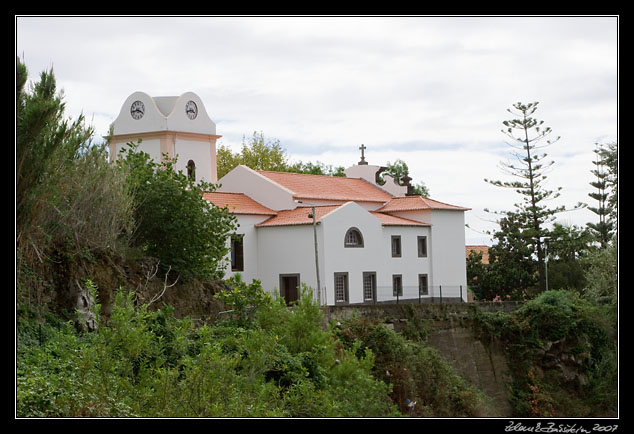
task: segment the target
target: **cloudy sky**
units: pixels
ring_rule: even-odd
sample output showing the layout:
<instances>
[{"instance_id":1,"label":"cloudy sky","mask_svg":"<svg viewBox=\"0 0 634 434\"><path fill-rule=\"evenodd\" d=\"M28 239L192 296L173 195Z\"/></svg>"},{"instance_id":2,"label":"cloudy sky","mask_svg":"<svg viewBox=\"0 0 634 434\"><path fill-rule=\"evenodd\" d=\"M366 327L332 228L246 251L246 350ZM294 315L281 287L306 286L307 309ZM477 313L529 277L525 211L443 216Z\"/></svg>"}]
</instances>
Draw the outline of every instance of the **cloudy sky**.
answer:
<instances>
[{"instance_id":1,"label":"cloudy sky","mask_svg":"<svg viewBox=\"0 0 634 434\"><path fill-rule=\"evenodd\" d=\"M433 199L473 208L466 215L468 244L490 244L489 238L481 232L495 228L495 217L483 210L511 210L520 196L485 183L483 178L509 180L498 164L509 159L512 151L501 131L503 121L514 117L506 111L516 102L540 102L535 116L562 138L545 150L555 163L546 187L562 187L562 196L551 204L572 207L579 202L593 202L590 198L595 143L618 141L618 18L613 16L530 17L503 16L413 17L58 17L15 16L15 53L25 62L32 81L43 71L53 68L59 88L63 89L69 118L83 113L100 138L117 116L125 99L136 90L155 96L177 96L189 90L200 95L221 136L219 143L239 150L243 137L261 131L268 140L279 140L292 161L315 161L348 167L359 161L359 145L365 144L368 163L382 165L402 158L408 165L414 182L425 182ZM559 214L558 221L567 224L582 225L597 218L586 209Z\"/></svg>"}]
</instances>

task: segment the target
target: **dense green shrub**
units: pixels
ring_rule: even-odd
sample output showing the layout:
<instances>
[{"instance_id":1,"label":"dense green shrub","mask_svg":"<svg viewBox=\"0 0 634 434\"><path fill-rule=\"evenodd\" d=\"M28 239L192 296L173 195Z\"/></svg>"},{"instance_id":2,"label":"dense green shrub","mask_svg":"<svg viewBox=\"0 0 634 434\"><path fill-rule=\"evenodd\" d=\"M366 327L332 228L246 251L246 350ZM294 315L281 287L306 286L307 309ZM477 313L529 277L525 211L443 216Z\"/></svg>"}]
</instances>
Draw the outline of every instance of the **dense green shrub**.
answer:
<instances>
[{"instance_id":1,"label":"dense green shrub","mask_svg":"<svg viewBox=\"0 0 634 434\"><path fill-rule=\"evenodd\" d=\"M617 324L610 305L602 306L593 304L572 291L552 290L543 293L511 313L485 313L476 309L473 316L476 331L483 341L499 340L505 346L513 378L511 402L518 416L560 417L582 417L616 415L618 384L616 334ZM567 361L574 357L573 367L576 371L576 380L560 375L562 362L553 361L562 354ZM550 351L556 345L557 352Z\"/></svg>"},{"instance_id":2,"label":"dense green shrub","mask_svg":"<svg viewBox=\"0 0 634 434\"><path fill-rule=\"evenodd\" d=\"M263 297L257 315L239 325L233 318L196 328L190 319L175 319L169 307L150 312L145 306L134 306L132 294L119 290L108 323L102 323L95 332L78 331L71 323L49 322L42 325L44 332L25 315L18 326L20 330L17 360L17 416L22 417L256 417L377 417L399 415L389 396L390 386L372 376L374 355L355 347L346 350L328 331L321 329L321 311L307 291L291 310L278 299ZM248 291L259 291L257 282ZM269 313L276 321L267 320Z\"/></svg>"},{"instance_id":3,"label":"dense green shrub","mask_svg":"<svg viewBox=\"0 0 634 434\"><path fill-rule=\"evenodd\" d=\"M135 209L135 231L132 239L133 245L139 247L145 255L159 259L163 271L171 270L187 277L218 278L223 276L222 262L229 249L226 240L235 229L236 219L226 208L222 209L214 206L203 198L204 193L214 191L216 186L205 182L195 182L182 172L174 169L175 160L163 155L163 161L155 163L147 153L139 151L134 143L130 143L120 153L117 163L129 172L128 186L134 199Z\"/></svg>"}]
</instances>

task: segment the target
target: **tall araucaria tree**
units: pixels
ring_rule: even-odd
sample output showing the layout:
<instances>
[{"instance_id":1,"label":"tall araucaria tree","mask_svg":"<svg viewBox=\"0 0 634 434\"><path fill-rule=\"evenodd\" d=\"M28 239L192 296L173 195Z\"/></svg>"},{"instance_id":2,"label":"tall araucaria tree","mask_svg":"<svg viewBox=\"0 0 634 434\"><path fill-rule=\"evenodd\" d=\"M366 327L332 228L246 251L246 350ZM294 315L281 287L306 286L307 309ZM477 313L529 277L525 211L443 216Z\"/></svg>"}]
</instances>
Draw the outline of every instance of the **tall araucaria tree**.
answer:
<instances>
[{"instance_id":1,"label":"tall araucaria tree","mask_svg":"<svg viewBox=\"0 0 634 434\"><path fill-rule=\"evenodd\" d=\"M616 204L616 168L617 157L616 148L616 143L605 145L598 145L594 151L596 155L596 160L592 162L596 167L592 172L596 177L596 181L589 183L597 190L587 195L598 202L598 207L588 207L588 209L597 215L599 219L599 223L587 223L587 225L600 243L602 248L606 247L611 239L615 229L616 219L613 218Z\"/></svg>"},{"instance_id":2,"label":"tall araucaria tree","mask_svg":"<svg viewBox=\"0 0 634 434\"><path fill-rule=\"evenodd\" d=\"M565 210L563 206L550 208L543 203L547 200L558 197L561 186L555 190L549 190L545 188L546 172L554 163L544 161L547 155L540 150L557 141L559 137L552 141L547 139L552 133L551 127L543 127L544 121L538 120L532 117L538 107L538 102L526 104L519 102L513 105L514 110L507 110L516 118L502 122L505 128L501 131L513 141L507 144L513 148L512 155L516 161L501 163L502 171L520 180L513 181L485 180L495 186L513 189L522 197L522 201L515 203L515 211L501 211L503 215L519 215L518 221L525 222L521 229L522 237L537 257L539 282L540 291L544 291L546 287L544 244L544 239L550 234L546 224L554 220L554 215Z\"/></svg>"}]
</instances>

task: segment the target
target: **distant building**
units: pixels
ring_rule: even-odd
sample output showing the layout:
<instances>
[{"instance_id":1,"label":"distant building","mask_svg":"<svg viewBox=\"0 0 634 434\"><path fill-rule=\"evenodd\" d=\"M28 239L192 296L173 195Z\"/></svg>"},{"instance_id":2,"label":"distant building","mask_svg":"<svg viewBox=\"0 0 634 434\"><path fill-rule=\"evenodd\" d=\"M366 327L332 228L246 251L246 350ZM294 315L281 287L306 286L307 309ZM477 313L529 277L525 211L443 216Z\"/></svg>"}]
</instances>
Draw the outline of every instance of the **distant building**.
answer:
<instances>
[{"instance_id":1,"label":"distant building","mask_svg":"<svg viewBox=\"0 0 634 434\"><path fill-rule=\"evenodd\" d=\"M489 246L485 245L467 245L466 247L465 245L466 251L466 257L468 258L472 251L473 252L474 252L482 254L482 263L485 264L489 264Z\"/></svg>"}]
</instances>

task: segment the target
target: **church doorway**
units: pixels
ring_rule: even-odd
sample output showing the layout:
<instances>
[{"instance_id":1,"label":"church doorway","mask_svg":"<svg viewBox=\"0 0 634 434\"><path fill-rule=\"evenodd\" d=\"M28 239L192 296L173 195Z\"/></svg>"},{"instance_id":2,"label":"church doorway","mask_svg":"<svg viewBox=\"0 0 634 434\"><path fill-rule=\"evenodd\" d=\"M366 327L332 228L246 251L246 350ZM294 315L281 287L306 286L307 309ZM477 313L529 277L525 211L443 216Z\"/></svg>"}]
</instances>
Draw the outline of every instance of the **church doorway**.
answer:
<instances>
[{"instance_id":1,"label":"church doorway","mask_svg":"<svg viewBox=\"0 0 634 434\"><path fill-rule=\"evenodd\" d=\"M280 295L285 301L287 305L298 300L299 298L300 274L280 274Z\"/></svg>"}]
</instances>

